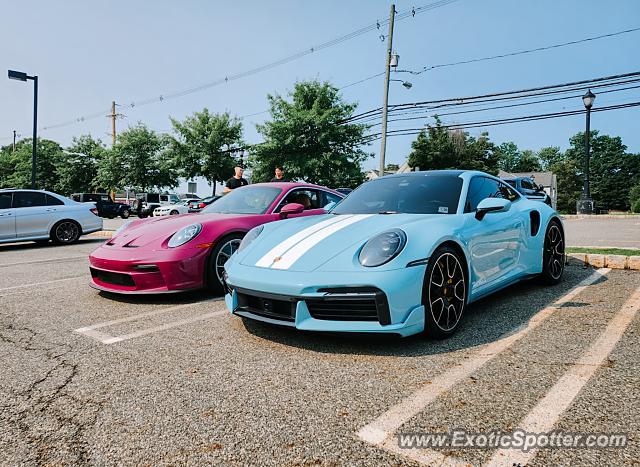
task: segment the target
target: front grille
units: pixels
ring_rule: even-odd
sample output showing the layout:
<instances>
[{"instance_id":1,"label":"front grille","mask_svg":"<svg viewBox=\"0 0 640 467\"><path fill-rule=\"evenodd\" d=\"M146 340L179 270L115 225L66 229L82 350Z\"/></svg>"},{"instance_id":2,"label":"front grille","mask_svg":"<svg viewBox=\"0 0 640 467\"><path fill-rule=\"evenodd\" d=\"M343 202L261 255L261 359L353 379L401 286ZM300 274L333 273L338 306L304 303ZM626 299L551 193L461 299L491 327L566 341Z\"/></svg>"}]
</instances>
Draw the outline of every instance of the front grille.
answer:
<instances>
[{"instance_id":1,"label":"front grille","mask_svg":"<svg viewBox=\"0 0 640 467\"><path fill-rule=\"evenodd\" d=\"M260 296L250 293L238 292L237 296L238 300L238 304L237 311L245 311L262 316L291 322L295 321L295 317L296 301L279 299L267 294L260 294Z\"/></svg>"},{"instance_id":2,"label":"front grille","mask_svg":"<svg viewBox=\"0 0 640 467\"><path fill-rule=\"evenodd\" d=\"M383 325L390 324L390 314L386 296L380 289L369 287L358 287L354 288L341 288L321 289L317 292L325 292L326 296L304 300L312 317L316 319L343 321L377 321Z\"/></svg>"},{"instance_id":3,"label":"front grille","mask_svg":"<svg viewBox=\"0 0 640 467\"><path fill-rule=\"evenodd\" d=\"M90 268L92 278L96 279L103 282L116 285L133 287L135 284L132 277L128 274L116 273L93 268Z\"/></svg>"}]
</instances>

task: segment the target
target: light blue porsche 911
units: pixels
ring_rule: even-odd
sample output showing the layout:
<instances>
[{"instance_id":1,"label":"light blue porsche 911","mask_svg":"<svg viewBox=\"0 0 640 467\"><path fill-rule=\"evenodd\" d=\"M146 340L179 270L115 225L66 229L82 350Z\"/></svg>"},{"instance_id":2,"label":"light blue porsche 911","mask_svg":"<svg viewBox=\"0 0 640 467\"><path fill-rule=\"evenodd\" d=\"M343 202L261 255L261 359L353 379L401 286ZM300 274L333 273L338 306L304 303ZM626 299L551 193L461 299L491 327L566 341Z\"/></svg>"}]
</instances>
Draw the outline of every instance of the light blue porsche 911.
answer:
<instances>
[{"instance_id":1,"label":"light blue porsche 911","mask_svg":"<svg viewBox=\"0 0 640 467\"><path fill-rule=\"evenodd\" d=\"M362 185L325 215L298 218L258 226L245 236L238 250L225 265L228 291L226 303L231 312L242 317L304 330L344 332L392 333L404 336L422 332L434 337L445 337L455 332L469 303L523 279L538 277L546 284L557 284L563 276L565 254L564 230L558 214L546 204L525 198L499 179L485 173L473 171L429 171L399 174L376 179Z\"/></svg>"}]
</instances>

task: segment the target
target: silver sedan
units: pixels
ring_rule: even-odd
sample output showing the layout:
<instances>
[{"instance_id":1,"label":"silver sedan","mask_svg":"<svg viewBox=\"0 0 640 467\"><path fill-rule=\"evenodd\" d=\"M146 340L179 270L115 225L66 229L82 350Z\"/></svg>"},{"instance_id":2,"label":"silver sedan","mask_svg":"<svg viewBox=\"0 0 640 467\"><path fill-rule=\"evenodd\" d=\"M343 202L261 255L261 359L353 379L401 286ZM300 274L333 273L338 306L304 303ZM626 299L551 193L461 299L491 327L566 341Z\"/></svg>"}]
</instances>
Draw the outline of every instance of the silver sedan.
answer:
<instances>
[{"instance_id":1,"label":"silver sedan","mask_svg":"<svg viewBox=\"0 0 640 467\"><path fill-rule=\"evenodd\" d=\"M58 244L68 244L77 241L81 235L101 230L104 225L93 203L80 203L51 192L40 190L0 189L0 243L5 243L21 241L46 241L50 240Z\"/></svg>"}]
</instances>

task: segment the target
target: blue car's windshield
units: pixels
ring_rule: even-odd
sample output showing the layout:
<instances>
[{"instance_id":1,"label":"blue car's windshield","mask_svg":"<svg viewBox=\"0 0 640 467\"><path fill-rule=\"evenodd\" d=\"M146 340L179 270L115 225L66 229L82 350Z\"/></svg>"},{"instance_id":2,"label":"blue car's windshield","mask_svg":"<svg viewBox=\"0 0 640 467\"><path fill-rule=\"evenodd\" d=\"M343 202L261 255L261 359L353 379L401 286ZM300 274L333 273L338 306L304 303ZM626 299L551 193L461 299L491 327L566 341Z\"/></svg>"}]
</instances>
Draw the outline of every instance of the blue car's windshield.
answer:
<instances>
[{"instance_id":1,"label":"blue car's windshield","mask_svg":"<svg viewBox=\"0 0 640 467\"><path fill-rule=\"evenodd\" d=\"M418 174L402 176L394 176L379 178L366 183L350 194L331 212L334 214L374 214L378 213L443 214L455 214L458 206L463 180L456 175L450 174L435 174Z\"/></svg>"},{"instance_id":2,"label":"blue car's windshield","mask_svg":"<svg viewBox=\"0 0 640 467\"><path fill-rule=\"evenodd\" d=\"M246 214L264 214L273 203L282 190L281 188L262 186L247 186L236 189L225 195L201 211L203 213Z\"/></svg>"}]
</instances>

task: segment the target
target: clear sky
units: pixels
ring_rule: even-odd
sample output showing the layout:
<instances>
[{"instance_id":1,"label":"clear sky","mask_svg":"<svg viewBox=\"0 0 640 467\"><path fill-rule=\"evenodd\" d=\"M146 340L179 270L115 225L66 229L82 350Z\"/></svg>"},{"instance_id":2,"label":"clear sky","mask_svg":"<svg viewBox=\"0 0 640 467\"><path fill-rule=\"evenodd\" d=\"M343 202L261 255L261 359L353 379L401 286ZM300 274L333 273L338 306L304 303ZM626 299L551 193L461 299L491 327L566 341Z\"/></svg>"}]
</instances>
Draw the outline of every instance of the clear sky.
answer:
<instances>
[{"instance_id":1,"label":"clear sky","mask_svg":"<svg viewBox=\"0 0 640 467\"><path fill-rule=\"evenodd\" d=\"M265 111L267 93L286 94L297 80L313 79L328 80L339 87L384 71L385 45L378 36L387 31L385 27L267 71L184 96L131 108L130 103L182 91L268 63L387 18L391 2L374 0L345 1L239 0L231 2L199 0L150 1L112 0L106 2L71 0L56 2L41 0L23 2L3 0L0 34L0 144L10 144L14 128L25 138L31 135L32 85L6 79L7 68L40 75L39 128L72 121L70 125L40 131L40 136L68 144L73 136L88 133L110 143L110 120L102 116L75 123L75 119L100 113L107 114L112 100L120 104L117 111L127 116L118 121L119 130L140 121L161 132L170 129L169 115L179 119L204 107L241 116ZM640 1L636 0L462 0L397 22L393 47L400 55L400 67L409 69L544 46L609 33L640 26ZM510 90L639 71L640 31L582 44L527 55L434 70L406 78L414 84L410 90L391 82L390 104ZM552 144L566 148L570 136L584 129L584 115L486 128L495 143L512 140L521 148L538 149ZM640 152L640 107L592 114L592 128L611 135L620 135L631 152ZM578 99L511 109L502 109L443 121L450 122L506 117L583 108ZM381 77L342 90L345 100L358 102L358 112L381 106L383 82ZM406 159L413 136L389 138L386 161L400 164ZM640 89L598 96L595 106L640 100ZM254 125L269 116L265 113L244 117L246 142L253 143L261 141ZM396 1L397 11L432 3L436 0ZM379 141L368 148L375 155L365 166L376 167ZM389 129L407 127L398 123L391 123ZM472 129L472 136L483 130Z\"/></svg>"}]
</instances>

